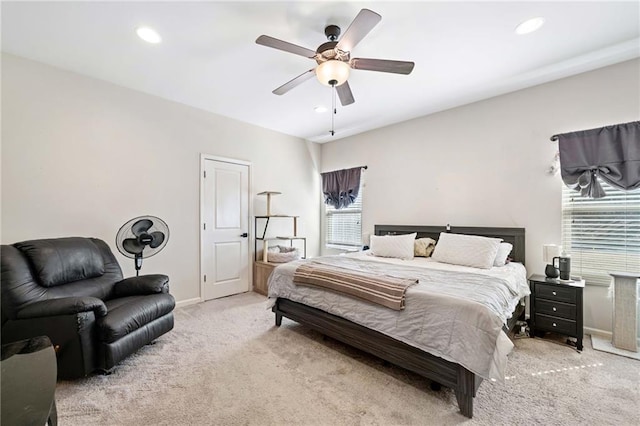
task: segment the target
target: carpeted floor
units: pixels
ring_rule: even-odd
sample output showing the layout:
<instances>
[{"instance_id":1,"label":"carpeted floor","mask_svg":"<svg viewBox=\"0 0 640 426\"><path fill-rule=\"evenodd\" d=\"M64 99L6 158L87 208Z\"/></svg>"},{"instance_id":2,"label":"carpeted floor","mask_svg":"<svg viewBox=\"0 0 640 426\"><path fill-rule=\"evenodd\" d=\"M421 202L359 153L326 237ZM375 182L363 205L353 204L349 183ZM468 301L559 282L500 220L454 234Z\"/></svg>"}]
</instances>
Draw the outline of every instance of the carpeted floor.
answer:
<instances>
[{"instance_id":1,"label":"carpeted floor","mask_svg":"<svg viewBox=\"0 0 640 426\"><path fill-rule=\"evenodd\" d=\"M274 326L274 316L266 307L265 298L253 292L177 309L175 329L121 363L110 376L98 375L72 382L59 382L56 394L60 426L83 425L410 425L528 425L532 424L583 425L640 425L640 361L592 350L589 338L582 353L548 339L517 339L507 367L508 380L503 384L487 381L483 382L474 401L474 418L470 420L459 413L453 392L445 388L440 392L431 391L427 380L330 339L286 319L279 329Z\"/></svg>"},{"instance_id":2,"label":"carpeted floor","mask_svg":"<svg viewBox=\"0 0 640 426\"><path fill-rule=\"evenodd\" d=\"M592 347L596 350L612 353L617 355L624 356L635 359L640 361L640 352L633 352L628 350L616 348L613 344L611 338L607 338L592 336L591 340L592 344Z\"/></svg>"}]
</instances>

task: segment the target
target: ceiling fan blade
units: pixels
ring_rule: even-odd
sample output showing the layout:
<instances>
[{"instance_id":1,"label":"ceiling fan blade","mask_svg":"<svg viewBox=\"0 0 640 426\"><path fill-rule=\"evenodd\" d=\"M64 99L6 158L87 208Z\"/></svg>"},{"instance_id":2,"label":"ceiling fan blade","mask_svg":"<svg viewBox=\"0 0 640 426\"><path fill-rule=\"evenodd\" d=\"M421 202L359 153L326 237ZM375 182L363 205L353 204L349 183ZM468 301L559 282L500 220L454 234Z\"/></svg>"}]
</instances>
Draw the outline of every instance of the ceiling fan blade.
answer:
<instances>
[{"instance_id":1,"label":"ceiling fan blade","mask_svg":"<svg viewBox=\"0 0 640 426\"><path fill-rule=\"evenodd\" d=\"M336 86L336 90L340 100L342 106L346 106L354 103L355 101L351 90L348 81L337 87Z\"/></svg>"},{"instance_id":2,"label":"ceiling fan blade","mask_svg":"<svg viewBox=\"0 0 640 426\"><path fill-rule=\"evenodd\" d=\"M260 35L256 40L257 44L273 48L287 52L292 53L303 56L309 58L314 58L316 52L312 50L287 42L265 35Z\"/></svg>"},{"instance_id":3,"label":"ceiling fan blade","mask_svg":"<svg viewBox=\"0 0 640 426\"><path fill-rule=\"evenodd\" d=\"M315 69L312 69L305 72L286 83L272 91L277 95L282 95L309 79L315 75Z\"/></svg>"},{"instance_id":4,"label":"ceiling fan blade","mask_svg":"<svg viewBox=\"0 0 640 426\"><path fill-rule=\"evenodd\" d=\"M404 74L406 75L411 73L414 67L414 62L376 59L360 58L351 58L350 64L353 69L369 70L374 71L393 73Z\"/></svg>"},{"instance_id":5,"label":"ceiling fan blade","mask_svg":"<svg viewBox=\"0 0 640 426\"><path fill-rule=\"evenodd\" d=\"M355 18L346 31L336 46L336 48L349 53L378 23L381 19L380 15L368 9L362 9Z\"/></svg>"}]
</instances>

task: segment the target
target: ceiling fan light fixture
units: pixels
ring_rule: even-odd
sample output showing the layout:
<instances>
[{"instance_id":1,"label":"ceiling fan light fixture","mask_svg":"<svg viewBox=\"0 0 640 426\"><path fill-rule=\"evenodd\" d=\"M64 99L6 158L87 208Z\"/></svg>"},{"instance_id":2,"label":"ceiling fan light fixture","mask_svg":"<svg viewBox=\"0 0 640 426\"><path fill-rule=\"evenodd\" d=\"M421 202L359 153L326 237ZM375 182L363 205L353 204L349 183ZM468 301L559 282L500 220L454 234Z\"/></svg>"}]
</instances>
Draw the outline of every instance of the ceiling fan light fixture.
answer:
<instances>
[{"instance_id":1,"label":"ceiling fan light fixture","mask_svg":"<svg viewBox=\"0 0 640 426\"><path fill-rule=\"evenodd\" d=\"M544 17L535 17L522 22L515 28L515 33L519 35L523 35L531 33L536 31L544 25L545 21Z\"/></svg>"},{"instance_id":2,"label":"ceiling fan light fixture","mask_svg":"<svg viewBox=\"0 0 640 426\"><path fill-rule=\"evenodd\" d=\"M321 84L328 86L339 86L347 81L350 71L350 67L348 63L333 59L332 60L328 60L318 65L316 69L316 75Z\"/></svg>"}]
</instances>

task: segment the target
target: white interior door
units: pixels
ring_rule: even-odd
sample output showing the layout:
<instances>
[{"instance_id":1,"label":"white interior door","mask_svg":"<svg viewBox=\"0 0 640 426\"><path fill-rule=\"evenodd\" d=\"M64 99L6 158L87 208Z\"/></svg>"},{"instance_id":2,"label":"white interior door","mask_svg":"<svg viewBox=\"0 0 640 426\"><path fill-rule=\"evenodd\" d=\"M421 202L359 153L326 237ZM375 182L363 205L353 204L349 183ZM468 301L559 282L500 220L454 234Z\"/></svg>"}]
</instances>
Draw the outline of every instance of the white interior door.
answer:
<instances>
[{"instance_id":1,"label":"white interior door","mask_svg":"<svg viewBox=\"0 0 640 426\"><path fill-rule=\"evenodd\" d=\"M203 275L202 280L202 293L205 300L222 297L249 291L249 277L250 265L248 229L249 221L249 163L203 158L203 169L202 237L202 250L201 267Z\"/></svg>"}]
</instances>

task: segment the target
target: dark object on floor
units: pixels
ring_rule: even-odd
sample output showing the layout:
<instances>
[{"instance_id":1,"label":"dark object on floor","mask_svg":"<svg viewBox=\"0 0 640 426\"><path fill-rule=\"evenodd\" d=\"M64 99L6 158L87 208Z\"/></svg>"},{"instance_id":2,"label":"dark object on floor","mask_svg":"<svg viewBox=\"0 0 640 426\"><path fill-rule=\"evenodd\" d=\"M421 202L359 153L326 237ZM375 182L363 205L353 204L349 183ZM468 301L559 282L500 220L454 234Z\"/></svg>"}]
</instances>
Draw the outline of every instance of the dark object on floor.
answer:
<instances>
[{"instance_id":1,"label":"dark object on floor","mask_svg":"<svg viewBox=\"0 0 640 426\"><path fill-rule=\"evenodd\" d=\"M55 402L56 372L56 360L55 353L50 341L47 337L43 336L2 345L1 366L1 395L1 425L42 425L57 426L57 414Z\"/></svg>"},{"instance_id":2,"label":"dark object on floor","mask_svg":"<svg viewBox=\"0 0 640 426\"><path fill-rule=\"evenodd\" d=\"M57 356L58 378L75 378L88 375L96 370L109 370L124 358L173 328L174 297L169 294L169 278L164 275L148 275L123 279L121 270L112 252L104 241L93 238L73 237L27 241L1 247L2 343L46 335L51 340Z\"/></svg>"},{"instance_id":3,"label":"dark object on floor","mask_svg":"<svg viewBox=\"0 0 640 426\"><path fill-rule=\"evenodd\" d=\"M530 329L527 321L522 320L518 320L520 321L517 321L512 333L509 336L513 339L525 338L529 338L530 336Z\"/></svg>"}]
</instances>

